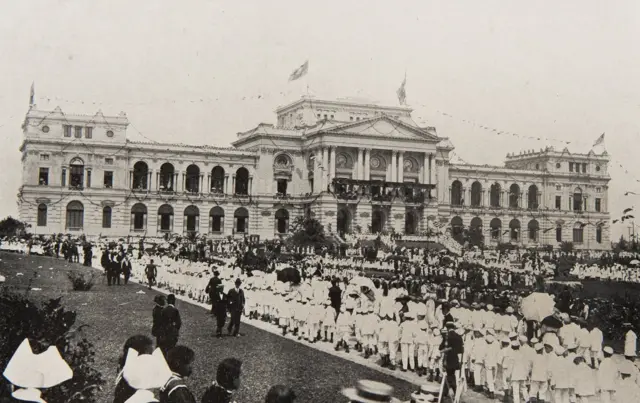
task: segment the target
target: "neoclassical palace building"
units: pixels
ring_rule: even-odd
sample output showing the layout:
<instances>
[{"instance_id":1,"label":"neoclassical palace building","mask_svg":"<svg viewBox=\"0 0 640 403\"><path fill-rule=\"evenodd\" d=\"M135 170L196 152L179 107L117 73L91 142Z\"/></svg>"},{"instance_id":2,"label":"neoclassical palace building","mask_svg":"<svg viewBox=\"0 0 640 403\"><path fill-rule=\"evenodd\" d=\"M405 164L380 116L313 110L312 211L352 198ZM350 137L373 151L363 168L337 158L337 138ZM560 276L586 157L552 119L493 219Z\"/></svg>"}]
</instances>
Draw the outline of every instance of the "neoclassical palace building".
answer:
<instances>
[{"instance_id":1,"label":"neoclassical palace building","mask_svg":"<svg viewBox=\"0 0 640 403\"><path fill-rule=\"evenodd\" d=\"M608 200L608 154L576 154L551 148L507 155L504 166L454 164L450 162L453 145L448 138L438 136L434 127L423 127L413 121L409 107L383 106L347 100L330 101L306 97L276 110L277 124L262 123L248 131L239 133L231 148L131 141L127 139L128 120L124 112L116 116L67 114L59 108L45 112L32 105L23 123L22 164L22 185L18 193L19 213L36 234L62 233L113 236L159 237L167 234L195 232L215 237L257 235L264 240L287 234L295 217L313 215L333 234L393 232L420 236L439 228L455 234L472 228L481 232L487 245L510 241L524 246L558 245L562 241L570 241L582 249L606 249L610 246Z\"/></svg>"}]
</instances>

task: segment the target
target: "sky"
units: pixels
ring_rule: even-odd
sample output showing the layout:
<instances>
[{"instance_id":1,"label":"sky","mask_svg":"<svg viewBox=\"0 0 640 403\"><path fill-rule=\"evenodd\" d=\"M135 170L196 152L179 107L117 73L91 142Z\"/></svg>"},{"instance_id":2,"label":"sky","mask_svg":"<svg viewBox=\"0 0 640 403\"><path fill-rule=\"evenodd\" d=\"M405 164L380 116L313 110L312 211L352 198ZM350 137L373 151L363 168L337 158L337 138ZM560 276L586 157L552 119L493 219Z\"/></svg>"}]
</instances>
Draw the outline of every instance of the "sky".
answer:
<instances>
[{"instance_id":1,"label":"sky","mask_svg":"<svg viewBox=\"0 0 640 403\"><path fill-rule=\"evenodd\" d=\"M561 1L483 0L431 1L325 0L321 2L279 0L209 1L112 0L100 2L78 0L0 0L0 145L5 152L0 160L0 216L17 214L16 195L21 180L15 168L20 164L21 123L28 108L29 88L35 82L37 108L48 110L60 106L64 112L113 115L125 110L131 123L127 133L130 140L186 143L228 146L242 132L262 122L275 123L274 109L306 95L329 99L355 97L397 106L396 92L406 73L407 100L416 122L436 127L439 135L450 138L456 148L454 162L502 164L507 153L552 146L587 153L600 134L605 133L605 148L611 156L610 210L613 219L620 216L623 209L639 203L640 193L640 164L636 156L640 139L640 39L640 1L565 0ZM308 59L310 72L302 80L288 83L289 74ZM613 225L613 239L628 233L627 223Z\"/></svg>"}]
</instances>

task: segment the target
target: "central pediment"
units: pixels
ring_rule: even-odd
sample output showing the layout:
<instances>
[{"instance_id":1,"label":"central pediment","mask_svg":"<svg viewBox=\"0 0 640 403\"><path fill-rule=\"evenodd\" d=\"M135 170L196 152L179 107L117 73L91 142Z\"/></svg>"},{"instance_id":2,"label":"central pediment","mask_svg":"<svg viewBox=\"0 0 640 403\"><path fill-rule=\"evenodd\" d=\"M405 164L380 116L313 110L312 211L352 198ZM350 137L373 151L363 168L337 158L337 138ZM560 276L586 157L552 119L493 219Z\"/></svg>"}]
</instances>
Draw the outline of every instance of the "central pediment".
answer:
<instances>
[{"instance_id":1,"label":"central pediment","mask_svg":"<svg viewBox=\"0 0 640 403\"><path fill-rule=\"evenodd\" d=\"M378 137L435 142L442 140L435 135L421 128L406 123L388 116L381 116L373 118L354 122L343 123L331 122L327 124L319 123L317 127L309 131L306 135L311 136L319 134L339 134L353 136Z\"/></svg>"}]
</instances>

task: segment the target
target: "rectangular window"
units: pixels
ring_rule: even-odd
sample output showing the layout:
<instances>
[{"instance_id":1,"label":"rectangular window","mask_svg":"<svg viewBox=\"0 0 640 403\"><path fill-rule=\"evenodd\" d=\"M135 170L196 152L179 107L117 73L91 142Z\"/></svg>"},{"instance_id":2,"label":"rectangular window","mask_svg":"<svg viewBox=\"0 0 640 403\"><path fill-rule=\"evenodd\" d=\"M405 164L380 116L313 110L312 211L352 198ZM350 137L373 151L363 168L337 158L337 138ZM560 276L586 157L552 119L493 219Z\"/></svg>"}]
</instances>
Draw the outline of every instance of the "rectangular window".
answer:
<instances>
[{"instance_id":1,"label":"rectangular window","mask_svg":"<svg viewBox=\"0 0 640 403\"><path fill-rule=\"evenodd\" d=\"M86 127L85 130L85 138L90 139L92 138L92 131L93 127Z\"/></svg>"},{"instance_id":2,"label":"rectangular window","mask_svg":"<svg viewBox=\"0 0 640 403\"><path fill-rule=\"evenodd\" d=\"M38 206L37 217L37 226L43 227L47 225L47 207L45 204L41 204Z\"/></svg>"},{"instance_id":3,"label":"rectangular window","mask_svg":"<svg viewBox=\"0 0 640 403\"><path fill-rule=\"evenodd\" d=\"M555 195L555 207L557 210L561 210L561 201L562 197L557 195L556 197Z\"/></svg>"},{"instance_id":4,"label":"rectangular window","mask_svg":"<svg viewBox=\"0 0 640 403\"><path fill-rule=\"evenodd\" d=\"M558 242L562 242L562 227L556 227L556 241Z\"/></svg>"},{"instance_id":5,"label":"rectangular window","mask_svg":"<svg viewBox=\"0 0 640 403\"><path fill-rule=\"evenodd\" d=\"M112 211L111 207L107 206L103 208L102 223L102 228L111 228L112 215Z\"/></svg>"},{"instance_id":6,"label":"rectangular window","mask_svg":"<svg viewBox=\"0 0 640 403\"><path fill-rule=\"evenodd\" d=\"M109 188L109 189L113 187L113 172L111 171L105 171L104 174L103 184L105 188Z\"/></svg>"},{"instance_id":7,"label":"rectangular window","mask_svg":"<svg viewBox=\"0 0 640 403\"><path fill-rule=\"evenodd\" d=\"M572 172L573 172L573 163L571 162L569 162L569 171Z\"/></svg>"},{"instance_id":8,"label":"rectangular window","mask_svg":"<svg viewBox=\"0 0 640 403\"><path fill-rule=\"evenodd\" d=\"M82 136L82 127L78 126L75 126L74 129L75 130L74 137L77 138L81 138Z\"/></svg>"},{"instance_id":9,"label":"rectangular window","mask_svg":"<svg viewBox=\"0 0 640 403\"><path fill-rule=\"evenodd\" d=\"M581 227L577 228L574 228L573 231L573 242L576 243L583 243L583 228Z\"/></svg>"},{"instance_id":10,"label":"rectangular window","mask_svg":"<svg viewBox=\"0 0 640 403\"><path fill-rule=\"evenodd\" d=\"M108 165L113 165L114 163L114 159L109 157L105 158L105 164Z\"/></svg>"},{"instance_id":11,"label":"rectangular window","mask_svg":"<svg viewBox=\"0 0 640 403\"><path fill-rule=\"evenodd\" d=\"M66 168L62 168L61 179L61 186L66 186Z\"/></svg>"},{"instance_id":12,"label":"rectangular window","mask_svg":"<svg viewBox=\"0 0 640 403\"><path fill-rule=\"evenodd\" d=\"M596 198L595 201L595 211L597 212L601 212L601 200L600 198Z\"/></svg>"},{"instance_id":13,"label":"rectangular window","mask_svg":"<svg viewBox=\"0 0 640 403\"><path fill-rule=\"evenodd\" d=\"M598 226L596 230L596 242L598 243L602 243L602 227L600 226Z\"/></svg>"},{"instance_id":14,"label":"rectangular window","mask_svg":"<svg viewBox=\"0 0 640 403\"><path fill-rule=\"evenodd\" d=\"M48 154L40 154L40 160L43 161L49 161L50 157L50 155Z\"/></svg>"},{"instance_id":15,"label":"rectangular window","mask_svg":"<svg viewBox=\"0 0 640 403\"><path fill-rule=\"evenodd\" d=\"M588 164L584 163L582 165L582 172L585 173L586 173L587 169L587 165Z\"/></svg>"},{"instance_id":16,"label":"rectangular window","mask_svg":"<svg viewBox=\"0 0 640 403\"><path fill-rule=\"evenodd\" d=\"M89 188L91 187L91 170L87 170L86 187Z\"/></svg>"},{"instance_id":17,"label":"rectangular window","mask_svg":"<svg viewBox=\"0 0 640 403\"><path fill-rule=\"evenodd\" d=\"M63 126L64 130L64 137L71 137L72 135L72 126L70 125L65 125Z\"/></svg>"},{"instance_id":18,"label":"rectangular window","mask_svg":"<svg viewBox=\"0 0 640 403\"><path fill-rule=\"evenodd\" d=\"M49 170L49 168L40 168L39 171L39 185L42 186L48 186Z\"/></svg>"}]
</instances>

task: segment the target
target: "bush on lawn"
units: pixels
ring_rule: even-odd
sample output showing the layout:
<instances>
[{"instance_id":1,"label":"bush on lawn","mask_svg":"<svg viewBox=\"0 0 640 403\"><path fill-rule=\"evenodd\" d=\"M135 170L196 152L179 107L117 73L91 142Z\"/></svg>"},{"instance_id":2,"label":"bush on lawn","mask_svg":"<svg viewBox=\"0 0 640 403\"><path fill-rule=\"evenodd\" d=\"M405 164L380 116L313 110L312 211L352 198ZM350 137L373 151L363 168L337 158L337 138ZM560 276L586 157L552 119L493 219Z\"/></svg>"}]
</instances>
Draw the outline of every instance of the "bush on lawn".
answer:
<instances>
[{"instance_id":1,"label":"bush on lawn","mask_svg":"<svg viewBox=\"0 0 640 403\"><path fill-rule=\"evenodd\" d=\"M104 383L102 374L93 367L95 354L92 343L82 336L82 326L74 327L76 319L76 313L65 309L61 303L61 298L49 300L41 306L29 300L27 296L13 294L5 291L0 294L0 329L4 329L0 334L0 368L5 368L13 354L24 339L28 338L35 354L43 352L50 346L56 346L63 358L73 370L74 374L72 379L52 388L43 390L43 400L50 402L64 402L75 403L95 401L95 394ZM9 396L11 386L3 376L0 380L0 401L5 401Z\"/></svg>"},{"instance_id":2,"label":"bush on lawn","mask_svg":"<svg viewBox=\"0 0 640 403\"><path fill-rule=\"evenodd\" d=\"M91 290L95 283L95 274L93 273L88 274L80 272L68 272L67 276L72 285L74 291L87 291Z\"/></svg>"}]
</instances>

